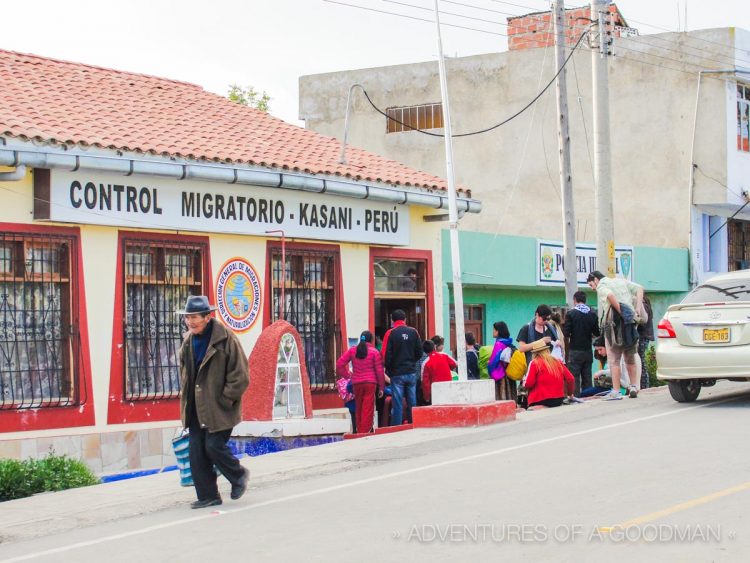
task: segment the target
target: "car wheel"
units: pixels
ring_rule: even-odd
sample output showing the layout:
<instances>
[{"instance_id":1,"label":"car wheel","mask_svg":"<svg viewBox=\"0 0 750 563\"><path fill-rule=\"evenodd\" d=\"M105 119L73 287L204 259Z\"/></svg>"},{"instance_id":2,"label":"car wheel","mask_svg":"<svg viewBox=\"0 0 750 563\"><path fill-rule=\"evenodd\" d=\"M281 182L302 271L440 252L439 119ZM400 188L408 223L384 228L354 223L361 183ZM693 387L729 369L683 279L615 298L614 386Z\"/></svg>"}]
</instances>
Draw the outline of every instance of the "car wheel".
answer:
<instances>
[{"instance_id":1,"label":"car wheel","mask_svg":"<svg viewBox=\"0 0 750 563\"><path fill-rule=\"evenodd\" d=\"M700 393L701 387L699 380L674 380L668 382L670 394L675 401L682 403L695 401Z\"/></svg>"}]
</instances>

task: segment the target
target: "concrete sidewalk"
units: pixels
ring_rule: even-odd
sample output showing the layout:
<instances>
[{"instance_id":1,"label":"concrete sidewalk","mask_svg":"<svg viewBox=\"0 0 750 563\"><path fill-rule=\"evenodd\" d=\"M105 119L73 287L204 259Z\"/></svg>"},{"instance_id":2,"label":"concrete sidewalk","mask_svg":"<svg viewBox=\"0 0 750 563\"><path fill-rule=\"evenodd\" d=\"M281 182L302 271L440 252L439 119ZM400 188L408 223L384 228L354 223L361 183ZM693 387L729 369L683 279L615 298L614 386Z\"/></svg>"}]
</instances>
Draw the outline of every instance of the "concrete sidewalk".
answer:
<instances>
[{"instance_id":1,"label":"concrete sidewalk","mask_svg":"<svg viewBox=\"0 0 750 563\"><path fill-rule=\"evenodd\" d=\"M145 514L183 507L188 515L198 513L189 509L189 503L195 499L194 488L180 487L178 471L153 475L53 493L44 493L0 504L0 544L8 543L61 533L73 529L126 519ZM529 430L537 426L534 422L603 406L598 400L586 404L519 414L517 420L496 425L471 428L449 428L417 429L274 453L256 457L245 457L240 462L251 470L250 486L245 496L252 498L253 489L282 486L286 482L303 480L310 476L330 475L408 457L408 451L449 447L496 427L514 427L512 432L522 432L526 426ZM229 498L229 483L221 476L218 484L227 507L233 503ZM666 392L666 388L658 388L646 394Z\"/></svg>"}]
</instances>

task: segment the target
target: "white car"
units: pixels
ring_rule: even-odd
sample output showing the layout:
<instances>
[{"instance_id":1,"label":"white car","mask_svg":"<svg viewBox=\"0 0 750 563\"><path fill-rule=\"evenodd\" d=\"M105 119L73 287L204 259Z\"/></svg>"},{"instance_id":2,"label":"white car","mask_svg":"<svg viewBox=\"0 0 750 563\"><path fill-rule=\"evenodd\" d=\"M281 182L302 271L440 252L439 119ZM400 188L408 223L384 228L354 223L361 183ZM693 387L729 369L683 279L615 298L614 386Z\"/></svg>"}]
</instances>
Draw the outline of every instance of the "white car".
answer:
<instances>
[{"instance_id":1,"label":"white car","mask_svg":"<svg viewBox=\"0 0 750 563\"><path fill-rule=\"evenodd\" d=\"M671 395L677 402L691 402L696 400L702 387L714 385L719 378L734 381L750 381L750 270L742 270L718 275L699 285L685 297L681 303L670 306L658 325L656 353L658 379L667 381Z\"/></svg>"}]
</instances>

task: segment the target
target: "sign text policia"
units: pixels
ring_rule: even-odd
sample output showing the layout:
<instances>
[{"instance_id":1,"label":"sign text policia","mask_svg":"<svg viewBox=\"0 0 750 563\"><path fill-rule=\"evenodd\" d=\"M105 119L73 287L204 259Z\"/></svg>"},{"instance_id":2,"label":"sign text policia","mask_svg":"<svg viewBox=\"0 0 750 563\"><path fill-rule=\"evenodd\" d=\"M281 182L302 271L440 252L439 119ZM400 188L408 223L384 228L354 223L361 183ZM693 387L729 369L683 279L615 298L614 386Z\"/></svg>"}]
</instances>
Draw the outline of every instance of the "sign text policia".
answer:
<instances>
[{"instance_id":1,"label":"sign text policia","mask_svg":"<svg viewBox=\"0 0 750 563\"><path fill-rule=\"evenodd\" d=\"M49 172L49 194L36 193L40 189L35 182L35 197L37 201L50 201L47 208L35 207L35 218L65 222L147 228L262 235L269 230L283 229L288 237L398 245L409 245L409 213L407 207L333 196L312 194L283 189L196 182L133 176L123 177L77 173L53 170Z\"/></svg>"}]
</instances>

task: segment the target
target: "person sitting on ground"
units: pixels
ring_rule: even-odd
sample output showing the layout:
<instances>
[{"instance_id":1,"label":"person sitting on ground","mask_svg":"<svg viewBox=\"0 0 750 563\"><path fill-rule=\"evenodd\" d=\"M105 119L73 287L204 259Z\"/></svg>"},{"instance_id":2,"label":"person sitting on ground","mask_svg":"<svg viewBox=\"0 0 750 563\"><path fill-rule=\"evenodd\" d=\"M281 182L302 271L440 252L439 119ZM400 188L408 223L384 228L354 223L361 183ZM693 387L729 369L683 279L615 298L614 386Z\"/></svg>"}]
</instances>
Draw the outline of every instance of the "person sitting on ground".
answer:
<instances>
[{"instance_id":1,"label":"person sitting on ground","mask_svg":"<svg viewBox=\"0 0 750 563\"><path fill-rule=\"evenodd\" d=\"M536 407L556 407L562 405L566 396L572 397L575 383L573 376L564 364L551 355L547 342L542 339L532 344L531 350L533 358L523 384L528 390L528 408Z\"/></svg>"},{"instance_id":2,"label":"person sitting on ground","mask_svg":"<svg viewBox=\"0 0 750 563\"><path fill-rule=\"evenodd\" d=\"M479 347L476 343L476 339L472 332L466 332L465 335L467 368L467 379L472 380L479 379L479 360L478 351Z\"/></svg>"},{"instance_id":3,"label":"person sitting on ground","mask_svg":"<svg viewBox=\"0 0 750 563\"><path fill-rule=\"evenodd\" d=\"M358 345L350 348L337 360L336 367L338 373L344 378L351 380L355 403L356 431L360 433L372 432L373 427L375 396L382 397L385 384L383 361L381 355L373 345L373 335L370 331L366 330L361 333ZM353 369L349 368L350 362Z\"/></svg>"},{"instance_id":4,"label":"person sitting on ground","mask_svg":"<svg viewBox=\"0 0 750 563\"><path fill-rule=\"evenodd\" d=\"M604 341L604 337L599 337L594 342L594 358L600 362L600 369L593 374L593 385L587 388L581 389L581 397L589 397L612 391L612 376L611 371L607 365L607 355ZM629 381L623 357L620 361L620 396L626 390ZM640 358L635 358L636 368L641 369Z\"/></svg>"},{"instance_id":5,"label":"person sitting on ground","mask_svg":"<svg viewBox=\"0 0 750 563\"><path fill-rule=\"evenodd\" d=\"M448 355L437 351L433 341L429 340L424 342L423 347L424 351L428 354L428 358L423 365L422 372L422 378L423 396L426 403L431 404L431 391L432 383L436 382L451 381L452 377L451 371L457 368L456 362Z\"/></svg>"}]
</instances>

